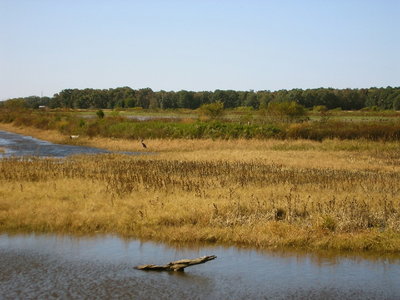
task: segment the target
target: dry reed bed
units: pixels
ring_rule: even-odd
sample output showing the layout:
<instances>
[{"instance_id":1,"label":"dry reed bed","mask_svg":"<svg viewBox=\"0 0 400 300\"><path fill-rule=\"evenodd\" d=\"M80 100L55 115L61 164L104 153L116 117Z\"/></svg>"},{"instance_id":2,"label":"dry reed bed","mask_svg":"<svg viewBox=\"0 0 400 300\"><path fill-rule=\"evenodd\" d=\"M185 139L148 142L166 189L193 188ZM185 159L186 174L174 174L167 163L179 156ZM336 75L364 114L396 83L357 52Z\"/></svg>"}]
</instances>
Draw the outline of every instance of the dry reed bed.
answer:
<instances>
[{"instance_id":1,"label":"dry reed bed","mask_svg":"<svg viewBox=\"0 0 400 300\"><path fill-rule=\"evenodd\" d=\"M169 160L113 155L77 156L66 160L42 159L4 159L0 161L0 230L88 233L103 232L171 241L215 241L263 247L288 247L350 249L357 250L400 251L400 173L396 171L339 169L295 167L256 160L251 161L193 160Z\"/></svg>"}]
</instances>

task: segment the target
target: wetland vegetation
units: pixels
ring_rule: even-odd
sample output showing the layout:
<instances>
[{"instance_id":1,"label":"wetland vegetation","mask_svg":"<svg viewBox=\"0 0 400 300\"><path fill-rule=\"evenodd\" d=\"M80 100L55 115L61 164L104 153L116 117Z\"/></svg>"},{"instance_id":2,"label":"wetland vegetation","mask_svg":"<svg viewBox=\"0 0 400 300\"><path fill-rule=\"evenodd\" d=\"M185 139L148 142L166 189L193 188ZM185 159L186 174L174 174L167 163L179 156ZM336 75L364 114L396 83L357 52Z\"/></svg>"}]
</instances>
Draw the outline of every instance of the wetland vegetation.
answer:
<instances>
[{"instance_id":1,"label":"wetland vegetation","mask_svg":"<svg viewBox=\"0 0 400 300\"><path fill-rule=\"evenodd\" d=\"M58 232L78 234L111 233L126 236L172 242L210 242L264 248L295 248L400 252L400 128L399 113L395 111L352 111L330 110L320 107L308 110L290 102L287 106L271 105L265 109L237 108L208 114L206 109L218 110L222 105L204 106L198 110L149 111L141 109L133 110L90 110L51 109L35 110L19 107L3 107L0 111L0 129L21 133L58 143L90 146L116 151L137 151L150 152L155 155L135 156L112 154L73 156L65 159L7 158L0 159L0 232ZM135 115L148 116L144 121L128 118ZM145 139L148 148L141 147L140 139ZM79 139L70 139L69 135L79 135Z\"/></svg>"},{"instance_id":2,"label":"wetland vegetation","mask_svg":"<svg viewBox=\"0 0 400 300\"><path fill-rule=\"evenodd\" d=\"M148 143L152 150L160 146L158 155L138 157L119 155L74 156L64 160L7 158L0 161L1 200L0 207L0 230L4 232L58 232L78 234L108 233L173 242L215 242L264 248L289 247L312 249L368 250L394 252L400 251L399 196L400 192L399 145L395 142L382 143L370 141L339 141L327 140L321 143L313 141L240 140L230 141L193 140L152 140ZM104 146L121 147L126 142L104 139L97 139Z\"/></svg>"},{"instance_id":3,"label":"wetland vegetation","mask_svg":"<svg viewBox=\"0 0 400 300\"><path fill-rule=\"evenodd\" d=\"M56 110L47 111L5 108L0 109L0 122L20 127L36 128L43 130L54 130L66 136L77 135L91 138L96 137L127 139L256 139L306 139L320 141L327 139L360 139L390 141L400 140L400 112L390 111L377 114L373 112L348 112L326 111L322 112L308 111L293 102L295 105L294 109L282 105L272 106L267 110L254 110L249 109L221 110L217 116L213 115L214 111L208 113L201 109L194 111L176 111L174 116L164 117L170 112L154 111L144 119L144 112L102 111L105 117L96 117L96 111Z\"/></svg>"}]
</instances>

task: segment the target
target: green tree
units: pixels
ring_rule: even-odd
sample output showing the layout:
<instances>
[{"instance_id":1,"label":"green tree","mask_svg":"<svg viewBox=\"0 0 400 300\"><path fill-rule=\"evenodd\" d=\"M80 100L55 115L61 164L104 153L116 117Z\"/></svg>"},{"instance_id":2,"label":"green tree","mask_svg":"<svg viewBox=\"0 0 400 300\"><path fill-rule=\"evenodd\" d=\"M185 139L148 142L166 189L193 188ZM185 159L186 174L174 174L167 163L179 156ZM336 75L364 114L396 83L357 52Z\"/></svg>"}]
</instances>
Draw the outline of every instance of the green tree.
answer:
<instances>
[{"instance_id":1,"label":"green tree","mask_svg":"<svg viewBox=\"0 0 400 300\"><path fill-rule=\"evenodd\" d=\"M394 97L393 104L393 110L400 110L400 92L395 99Z\"/></svg>"},{"instance_id":2,"label":"green tree","mask_svg":"<svg viewBox=\"0 0 400 300\"><path fill-rule=\"evenodd\" d=\"M257 94L257 96L259 104L259 108L260 110L264 110L267 109L268 105L268 103L272 101L272 95L270 91L258 91Z\"/></svg>"},{"instance_id":3,"label":"green tree","mask_svg":"<svg viewBox=\"0 0 400 300\"><path fill-rule=\"evenodd\" d=\"M177 104L179 108L194 108L193 97L193 92L191 92L184 90L180 90L182 91L177 92Z\"/></svg>"},{"instance_id":4,"label":"green tree","mask_svg":"<svg viewBox=\"0 0 400 300\"><path fill-rule=\"evenodd\" d=\"M150 104L150 98L152 98L154 93L151 88L144 88L136 91L136 105L146 109L149 108Z\"/></svg>"},{"instance_id":5,"label":"green tree","mask_svg":"<svg viewBox=\"0 0 400 300\"><path fill-rule=\"evenodd\" d=\"M245 106L254 107L252 108L257 109L259 107L259 103L257 97L257 95L253 92L255 91L251 91L246 95Z\"/></svg>"},{"instance_id":6,"label":"green tree","mask_svg":"<svg viewBox=\"0 0 400 300\"><path fill-rule=\"evenodd\" d=\"M14 98L16 99L11 99L4 102L3 103L3 107L7 108L8 109L16 110L25 109L27 106L25 100L22 98Z\"/></svg>"}]
</instances>

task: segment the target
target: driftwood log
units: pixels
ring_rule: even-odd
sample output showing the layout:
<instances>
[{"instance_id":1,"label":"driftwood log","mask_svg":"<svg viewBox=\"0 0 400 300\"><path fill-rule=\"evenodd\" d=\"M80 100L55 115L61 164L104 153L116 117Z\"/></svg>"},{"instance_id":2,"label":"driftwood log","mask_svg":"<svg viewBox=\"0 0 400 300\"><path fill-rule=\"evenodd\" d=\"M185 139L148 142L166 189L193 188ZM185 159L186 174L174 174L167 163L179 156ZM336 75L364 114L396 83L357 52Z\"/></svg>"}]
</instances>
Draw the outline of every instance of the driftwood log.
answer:
<instances>
[{"instance_id":1,"label":"driftwood log","mask_svg":"<svg viewBox=\"0 0 400 300\"><path fill-rule=\"evenodd\" d=\"M202 264L211 260L215 259L216 258L215 254L210 256L204 256L199 258L193 259L184 259L176 261L171 262L165 265L152 265L154 264L136 266L135 269L142 270L164 271L184 271L184 268L195 265L200 264Z\"/></svg>"}]
</instances>

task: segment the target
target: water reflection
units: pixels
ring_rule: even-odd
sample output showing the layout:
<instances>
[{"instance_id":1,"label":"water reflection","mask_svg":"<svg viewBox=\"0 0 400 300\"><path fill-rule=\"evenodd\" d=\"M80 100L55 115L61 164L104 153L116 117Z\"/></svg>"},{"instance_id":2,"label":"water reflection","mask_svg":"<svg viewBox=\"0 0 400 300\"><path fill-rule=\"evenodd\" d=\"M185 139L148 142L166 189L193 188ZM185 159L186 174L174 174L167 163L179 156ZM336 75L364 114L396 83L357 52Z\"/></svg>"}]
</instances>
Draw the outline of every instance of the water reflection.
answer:
<instances>
[{"instance_id":1,"label":"water reflection","mask_svg":"<svg viewBox=\"0 0 400 300\"><path fill-rule=\"evenodd\" d=\"M127 115L126 118L129 119L140 121L144 121L155 120L170 119L179 120L182 118L178 116L169 115L153 116L147 116L131 115Z\"/></svg>"},{"instance_id":2,"label":"water reflection","mask_svg":"<svg viewBox=\"0 0 400 300\"><path fill-rule=\"evenodd\" d=\"M163 244L133 240L123 240L114 236L83 238L77 238L68 236L0 235L0 294L9 298L110 298L167 299L173 298L184 299L258 299L262 298L275 299L299 298L316 299L326 298L331 299L364 299L368 298L395 299L400 297L400 286L397 281L400 276L400 263L398 256L366 258L354 255L309 254L305 253L259 251L229 247L198 246L193 248L168 246ZM161 264L174 260L212 254L217 255L217 259L205 264L187 268L186 273L146 272L133 269L133 266L148 263Z\"/></svg>"},{"instance_id":3,"label":"water reflection","mask_svg":"<svg viewBox=\"0 0 400 300\"><path fill-rule=\"evenodd\" d=\"M81 146L66 145L54 144L47 141L41 140L31 137L0 130L0 147L4 148L4 153L0 153L0 157L25 156L48 157L55 157L60 158L72 155L81 154L91 154L110 153L109 151L101 149L89 147ZM144 153L136 152L119 152L117 153L135 155Z\"/></svg>"},{"instance_id":4,"label":"water reflection","mask_svg":"<svg viewBox=\"0 0 400 300\"><path fill-rule=\"evenodd\" d=\"M118 115L118 117L120 117L132 120L140 121L144 121L169 119L178 120L182 119L182 117L181 116L171 115L160 115L156 116L148 115ZM93 119L97 118L97 116L93 114L83 114L78 117L85 119ZM192 115L188 115L184 117L187 118L193 118L196 116Z\"/></svg>"}]
</instances>

